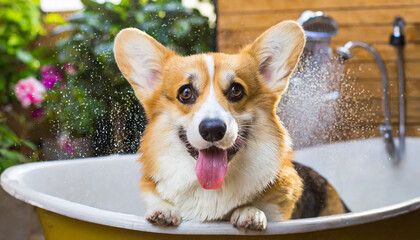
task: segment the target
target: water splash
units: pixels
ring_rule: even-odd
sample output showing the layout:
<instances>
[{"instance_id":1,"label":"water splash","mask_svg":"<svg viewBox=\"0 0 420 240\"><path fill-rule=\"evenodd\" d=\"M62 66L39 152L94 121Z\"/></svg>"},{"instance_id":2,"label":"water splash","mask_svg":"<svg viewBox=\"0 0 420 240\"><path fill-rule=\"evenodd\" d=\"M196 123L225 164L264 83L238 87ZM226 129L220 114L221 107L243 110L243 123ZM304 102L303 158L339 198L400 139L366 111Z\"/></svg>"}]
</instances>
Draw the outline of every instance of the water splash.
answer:
<instances>
[{"instance_id":1,"label":"water splash","mask_svg":"<svg viewBox=\"0 0 420 240\"><path fill-rule=\"evenodd\" d=\"M290 133L295 149L301 148L313 145L346 140L354 138L367 138L375 135L377 130L375 122L378 121L377 112L380 112L379 105L369 99L374 96L367 91L356 91L355 85L358 84L352 76L351 70L344 73L344 66L340 60L331 56L330 49L323 43L313 44L311 48L317 51L305 51L294 74L290 79L290 84L288 89L281 99L278 110L278 115Z\"/></svg>"}]
</instances>

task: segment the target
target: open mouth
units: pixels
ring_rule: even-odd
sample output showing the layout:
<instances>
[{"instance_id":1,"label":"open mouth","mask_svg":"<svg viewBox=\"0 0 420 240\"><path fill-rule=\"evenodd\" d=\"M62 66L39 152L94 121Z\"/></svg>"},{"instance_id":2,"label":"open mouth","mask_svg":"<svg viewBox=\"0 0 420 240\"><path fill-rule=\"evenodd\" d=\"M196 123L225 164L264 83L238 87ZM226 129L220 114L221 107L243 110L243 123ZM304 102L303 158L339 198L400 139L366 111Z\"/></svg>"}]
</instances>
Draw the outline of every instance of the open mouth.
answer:
<instances>
[{"instance_id":1,"label":"open mouth","mask_svg":"<svg viewBox=\"0 0 420 240\"><path fill-rule=\"evenodd\" d=\"M228 162L232 159L234 155L238 152L242 145L242 141L238 137L232 147L225 149L219 148L215 146L205 149L197 149L192 146L189 142L187 138L185 130L182 128L180 128L178 133L181 140L185 145L188 151L193 158L197 160L196 167L196 171L197 177L201 185L205 189L218 189L222 187L224 179L226 175Z\"/></svg>"},{"instance_id":2,"label":"open mouth","mask_svg":"<svg viewBox=\"0 0 420 240\"><path fill-rule=\"evenodd\" d=\"M197 160L199 155L199 150L193 147L189 142L187 138L186 132L181 126L178 132L179 137L181 140L185 145L187 149L187 150L193 158ZM242 141L240 141L239 137L238 137L235 142L234 145L224 151L228 152L227 153L227 158L229 162L237 152L238 152L242 145ZM221 149L214 146L213 146L208 149L210 149L214 148ZM241 134L239 135L243 135L245 134Z\"/></svg>"}]
</instances>

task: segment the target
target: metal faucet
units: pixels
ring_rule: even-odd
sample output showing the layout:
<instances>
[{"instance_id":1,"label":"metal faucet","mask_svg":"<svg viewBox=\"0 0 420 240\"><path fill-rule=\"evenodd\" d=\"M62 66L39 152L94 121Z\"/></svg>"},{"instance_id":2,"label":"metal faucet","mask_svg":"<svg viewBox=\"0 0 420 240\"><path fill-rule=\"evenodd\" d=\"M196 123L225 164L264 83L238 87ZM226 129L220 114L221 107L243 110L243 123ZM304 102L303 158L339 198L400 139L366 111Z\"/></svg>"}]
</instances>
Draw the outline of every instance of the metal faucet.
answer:
<instances>
[{"instance_id":1,"label":"metal faucet","mask_svg":"<svg viewBox=\"0 0 420 240\"><path fill-rule=\"evenodd\" d=\"M393 137L393 130L391 125L390 116L389 91L389 80L386 67L380 55L375 48L364 42L360 41L348 41L344 46L337 49L337 54L345 61L353 57L351 53L352 49L357 48L363 48L369 51L374 57L380 71L381 75L383 88L384 114L384 124L379 127L380 131L385 140L386 148L388 154L393 163L396 164L401 160L402 154L404 150L403 146L400 141L398 150ZM404 130L400 128L400 137L404 138ZM400 113L405 111L400 109ZM403 123L405 120L403 118Z\"/></svg>"},{"instance_id":2,"label":"metal faucet","mask_svg":"<svg viewBox=\"0 0 420 240\"><path fill-rule=\"evenodd\" d=\"M398 76L399 98L399 109L400 113L399 120L399 138L400 158L402 158L405 150L405 116L406 118L405 111L405 99L406 95L405 91L404 70L403 59L404 61L403 51L405 44L405 37L403 31L405 26L405 22L402 17L397 16L393 22L393 26L394 30L390 37L390 45L396 48L398 56Z\"/></svg>"}]
</instances>

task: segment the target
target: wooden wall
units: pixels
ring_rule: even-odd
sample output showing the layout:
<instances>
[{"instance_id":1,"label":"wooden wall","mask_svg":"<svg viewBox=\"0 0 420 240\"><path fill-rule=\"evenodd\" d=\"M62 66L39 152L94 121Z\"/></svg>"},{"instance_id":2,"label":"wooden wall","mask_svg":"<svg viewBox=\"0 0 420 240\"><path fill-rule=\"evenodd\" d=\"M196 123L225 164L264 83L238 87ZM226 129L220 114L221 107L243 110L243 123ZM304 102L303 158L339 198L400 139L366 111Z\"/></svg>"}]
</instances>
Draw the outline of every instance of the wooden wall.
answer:
<instances>
[{"instance_id":1,"label":"wooden wall","mask_svg":"<svg viewBox=\"0 0 420 240\"><path fill-rule=\"evenodd\" d=\"M343 45L350 40L359 40L369 42L380 52L386 64L391 82L391 105L392 121L396 130L398 125L398 109L396 51L388 42L393 29L392 24L394 17L398 15L403 17L407 23L405 31L407 42L405 50L405 67L407 102L407 136L420 136L420 0L218 0L218 47L220 52L235 53L243 46L253 40L267 28L283 20L296 20L304 10L322 11L336 20L339 25L339 32L332 40L332 49ZM371 55L363 50L354 50L355 58L346 64L347 79L353 79L347 83L352 85L344 89L342 95L352 96L350 101L357 105L366 103L366 107L376 107L376 113L370 116L369 126L363 126L367 121L358 121L345 131L341 131L345 138L355 138L375 136L379 135L378 126L382 123L381 92L381 84L380 73ZM364 113L357 113L362 119ZM337 139L343 140L343 137Z\"/></svg>"}]
</instances>

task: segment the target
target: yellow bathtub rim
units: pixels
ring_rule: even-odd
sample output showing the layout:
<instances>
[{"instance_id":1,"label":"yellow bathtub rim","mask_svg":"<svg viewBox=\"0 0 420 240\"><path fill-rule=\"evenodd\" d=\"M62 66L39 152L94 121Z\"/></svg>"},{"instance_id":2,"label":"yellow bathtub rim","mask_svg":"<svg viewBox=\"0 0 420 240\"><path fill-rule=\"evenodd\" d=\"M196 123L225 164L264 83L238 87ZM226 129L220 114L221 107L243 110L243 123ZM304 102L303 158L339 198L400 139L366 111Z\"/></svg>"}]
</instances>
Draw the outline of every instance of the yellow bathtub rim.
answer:
<instances>
[{"instance_id":1,"label":"yellow bathtub rim","mask_svg":"<svg viewBox=\"0 0 420 240\"><path fill-rule=\"evenodd\" d=\"M332 216L294 220L282 222L270 222L266 231L262 232L245 232L232 227L231 223L225 222L199 223L195 222L184 222L176 228L160 227L149 224L143 216L139 216L110 211L88 206L49 195L32 189L25 184L24 177L26 173L44 168L60 166L64 166L70 164L81 164L91 161L113 161L116 157L121 164L125 161L129 162L138 159L138 155L113 155L111 156L87 159L31 163L21 165L9 168L1 176L1 186L10 194L16 198L42 209L62 215L71 218L93 223L114 227L138 231L168 234L222 235L272 235L311 232L329 229L340 228L386 219L410 212L420 208L420 197L414 198L410 200L388 206L365 211Z\"/></svg>"}]
</instances>

